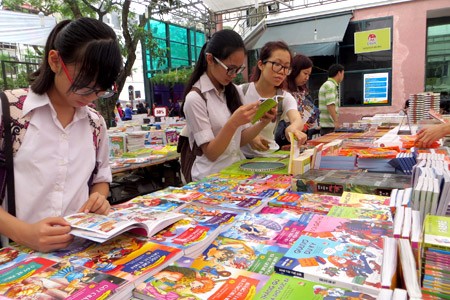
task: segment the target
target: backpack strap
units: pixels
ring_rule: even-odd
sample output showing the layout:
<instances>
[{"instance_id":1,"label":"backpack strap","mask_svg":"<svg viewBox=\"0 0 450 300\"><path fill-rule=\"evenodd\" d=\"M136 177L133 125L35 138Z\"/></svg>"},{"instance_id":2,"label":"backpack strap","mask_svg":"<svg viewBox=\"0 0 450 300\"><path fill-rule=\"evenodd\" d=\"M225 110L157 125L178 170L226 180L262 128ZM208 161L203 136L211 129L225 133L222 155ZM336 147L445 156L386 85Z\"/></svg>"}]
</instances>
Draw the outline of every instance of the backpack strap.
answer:
<instances>
[{"instance_id":1,"label":"backpack strap","mask_svg":"<svg viewBox=\"0 0 450 300\"><path fill-rule=\"evenodd\" d=\"M2 104L2 116L3 142L2 161L2 174L4 170L4 174L1 175L2 192L1 190L0 200L2 204L5 193L5 185L8 190L7 196L8 206L8 211L11 215L15 216L16 212L15 207L15 197L14 176L13 155L13 151L11 130L10 105L9 101L7 97L4 92L0 92L0 96Z\"/></svg>"},{"instance_id":2,"label":"backpack strap","mask_svg":"<svg viewBox=\"0 0 450 300\"><path fill-rule=\"evenodd\" d=\"M248 90L250 83L244 83L243 85L242 83L242 87L243 95L245 96Z\"/></svg>"},{"instance_id":3,"label":"backpack strap","mask_svg":"<svg viewBox=\"0 0 450 300\"><path fill-rule=\"evenodd\" d=\"M88 109L87 115L89 120L90 125L92 132L93 138L93 142L96 152L96 157L97 159L100 142L100 134L104 128L103 124L101 121L102 116L99 112L94 109L90 107L87 107ZM88 181L88 186L92 188L94 177L98 172L99 163L96 158L96 160L94 170L93 170L91 175ZM98 118L93 118L92 114L96 115L97 117Z\"/></svg>"}]
</instances>

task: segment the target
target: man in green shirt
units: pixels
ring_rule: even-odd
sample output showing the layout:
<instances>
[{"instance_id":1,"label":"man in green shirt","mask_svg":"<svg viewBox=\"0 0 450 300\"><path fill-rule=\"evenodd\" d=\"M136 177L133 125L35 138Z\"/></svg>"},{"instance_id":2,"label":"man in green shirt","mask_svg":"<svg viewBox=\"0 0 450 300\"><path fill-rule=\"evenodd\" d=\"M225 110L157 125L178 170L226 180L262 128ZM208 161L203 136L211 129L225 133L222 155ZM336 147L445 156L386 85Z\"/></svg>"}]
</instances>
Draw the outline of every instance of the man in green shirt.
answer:
<instances>
[{"instance_id":1,"label":"man in green shirt","mask_svg":"<svg viewBox=\"0 0 450 300\"><path fill-rule=\"evenodd\" d=\"M334 64L329 67L328 74L328 80L320 87L319 92L319 103L320 117L321 135L324 135L328 133L333 132L338 124L338 117L339 95L338 90L339 84L343 81L344 77L344 67L339 64Z\"/></svg>"}]
</instances>

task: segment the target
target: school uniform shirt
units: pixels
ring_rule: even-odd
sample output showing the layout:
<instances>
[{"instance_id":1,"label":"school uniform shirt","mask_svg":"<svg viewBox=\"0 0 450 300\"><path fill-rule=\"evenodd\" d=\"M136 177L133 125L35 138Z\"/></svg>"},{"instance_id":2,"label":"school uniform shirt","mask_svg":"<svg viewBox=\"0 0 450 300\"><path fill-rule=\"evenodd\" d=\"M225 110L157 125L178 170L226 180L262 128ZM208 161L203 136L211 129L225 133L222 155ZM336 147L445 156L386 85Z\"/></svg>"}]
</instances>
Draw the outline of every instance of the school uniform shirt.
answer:
<instances>
[{"instance_id":1,"label":"school uniform shirt","mask_svg":"<svg viewBox=\"0 0 450 300\"><path fill-rule=\"evenodd\" d=\"M16 199L16 217L28 223L34 223L47 217L58 216L64 216L77 212L88 199L89 195L89 189L88 182L95 167L96 159L99 163L98 172L94 175L93 182L111 182L112 178L109 160L108 138L104 118L100 118L104 129L100 131L98 154L94 145L93 131L88 118L88 112L94 120L99 118L97 114L90 112L87 107L77 108L71 123L64 128L60 124L55 111L47 95L37 95L30 90L24 104L23 114L31 114L30 122L23 139L23 143L20 147L14 158L15 193Z\"/></svg>"},{"instance_id":2,"label":"school uniform shirt","mask_svg":"<svg viewBox=\"0 0 450 300\"><path fill-rule=\"evenodd\" d=\"M283 91L283 99L282 108L283 112L279 120L284 120L289 123L289 119L287 116L287 112L290 110L297 110L297 101L289 92ZM261 130L260 135L269 142L269 145L276 145L274 133L276 122L271 122ZM254 102L261 98L262 98L257 91L254 82L251 82L249 85L244 97L244 104L246 104ZM246 157L250 157L261 156L260 152L256 152L250 145L244 145L241 149ZM242 84L240 87L241 91L243 87Z\"/></svg>"},{"instance_id":3,"label":"school uniform shirt","mask_svg":"<svg viewBox=\"0 0 450 300\"><path fill-rule=\"evenodd\" d=\"M186 119L186 126L188 133L191 149L195 138L195 143L200 146L211 141L215 138L232 115L228 109L224 92L219 92L214 86L205 72L193 86L199 89L206 99L206 102L197 92L192 91L187 94L184 105L184 112ZM241 134L242 130L248 126L244 125L237 129L225 151L214 162L208 159L205 155L199 156L195 159L191 172L193 181L199 180L210 174L216 173L236 162L245 158L240 150Z\"/></svg>"}]
</instances>

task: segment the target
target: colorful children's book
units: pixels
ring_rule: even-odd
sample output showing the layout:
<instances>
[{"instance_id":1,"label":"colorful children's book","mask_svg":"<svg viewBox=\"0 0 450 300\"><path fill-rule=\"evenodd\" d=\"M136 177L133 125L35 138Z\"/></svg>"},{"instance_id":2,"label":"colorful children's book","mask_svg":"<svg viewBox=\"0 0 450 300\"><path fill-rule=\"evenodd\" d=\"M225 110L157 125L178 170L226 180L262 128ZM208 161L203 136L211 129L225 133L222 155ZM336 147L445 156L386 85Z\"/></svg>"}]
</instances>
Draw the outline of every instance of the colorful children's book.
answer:
<instances>
[{"instance_id":1,"label":"colorful children's book","mask_svg":"<svg viewBox=\"0 0 450 300\"><path fill-rule=\"evenodd\" d=\"M189 257L196 257L201 254L204 250L220 233L223 227L219 225L196 221L194 218L186 217L160 231L150 238L150 240L156 243L181 249L184 254L182 255Z\"/></svg>"},{"instance_id":2,"label":"colorful children's book","mask_svg":"<svg viewBox=\"0 0 450 300\"><path fill-rule=\"evenodd\" d=\"M334 286L321 282L319 283L275 273L270 276L269 280L262 290L256 295L255 300L296 300L303 299L320 300L343 299L341 300L350 299L357 299L376 300L377 297L357 291L353 291L339 287ZM386 298L378 298L382 300Z\"/></svg>"},{"instance_id":3,"label":"colorful children's book","mask_svg":"<svg viewBox=\"0 0 450 300\"><path fill-rule=\"evenodd\" d=\"M230 225L238 214L238 212L223 209L220 207L212 207L199 205L193 202L183 206L179 209L177 211L187 216L196 220L196 221L208 224L220 226L222 225L225 226Z\"/></svg>"},{"instance_id":4,"label":"colorful children's book","mask_svg":"<svg viewBox=\"0 0 450 300\"><path fill-rule=\"evenodd\" d=\"M258 107L258 109L251 121L252 125L253 124L260 120L264 115L266 113L271 109L276 106L277 106L279 101L283 101L284 97L281 95L276 95L276 96L269 98L261 98L259 99L260 103Z\"/></svg>"},{"instance_id":5,"label":"colorful children's book","mask_svg":"<svg viewBox=\"0 0 450 300\"><path fill-rule=\"evenodd\" d=\"M242 300L253 299L258 291L267 283L268 276L218 265L213 267L207 266L199 268L191 267L192 259L181 258L173 265L169 266L163 270L137 286L132 295L140 299L191 299L220 300L227 299Z\"/></svg>"},{"instance_id":6,"label":"colorful children's book","mask_svg":"<svg viewBox=\"0 0 450 300\"><path fill-rule=\"evenodd\" d=\"M331 195L317 194L302 192L287 191L279 196L269 201L268 205L276 207L287 208L300 212L310 212L326 214L334 205L339 205L340 197Z\"/></svg>"},{"instance_id":7,"label":"colorful children's book","mask_svg":"<svg viewBox=\"0 0 450 300\"><path fill-rule=\"evenodd\" d=\"M302 233L309 236L326 239L338 242L352 244L369 248L374 251L383 251L383 236L392 236L392 222L378 222L340 218L326 215L315 214L311 219L308 225L304 229Z\"/></svg>"},{"instance_id":8,"label":"colorful children's book","mask_svg":"<svg viewBox=\"0 0 450 300\"><path fill-rule=\"evenodd\" d=\"M281 258L275 266L275 271L282 274L299 277L316 282L326 282L331 285L343 288L359 291L370 294L377 295L381 287L381 272L382 255L377 251L372 251L368 248L352 244L339 242L307 236L301 236L292 246L282 259Z\"/></svg>"},{"instance_id":9,"label":"colorful children's book","mask_svg":"<svg viewBox=\"0 0 450 300\"><path fill-rule=\"evenodd\" d=\"M138 196L126 202L112 206L112 210L116 210L133 208L142 209L148 209L162 211L166 211L166 212L175 210L186 202L170 199L163 199L154 197L150 194Z\"/></svg>"},{"instance_id":10,"label":"colorful children's book","mask_svg":"<svg viewBox=\"0 0 450 300\"><path fill-rule=\"evenodd\" d=\"M221 193L209 194L208 196L198 200L195 200L194 203L205 206L218 207L222 209L228 210L232 210L236 212L250 212L255 213L259 211L271 198L265 198L227 192L219 192Z\"/></svg>"},{"instance_id":11,"label":"colorful children's book","mask_svg":"<svg viewBox=\"0 0 450 300\"><path fill-rule=\"evenodd\" d=\"M91 213L77 213L64 217L72 226L71 234L77 236L92 240L101 243L124 232L134 229L141 234L149 237L164 228L183 218L183 214L172 212L155 211L148 209L144 209L137 207L131 207L127 209L122 209L114 211L108 215L102 215Z\"/></svg>"},{"instance_id":12,"label":"colorful children's book","mask_svg":"<svg viewBox=\"0 0 450 300\"><path fill-rule=\"evenodd\" d=\"M35 274L36 274L57 263L56 261L41 257L32 257L32 256L7 268L0 270L0 295L4 295L7 290L13 285Z\"/></svg>"},{"instance_id":13,"label":"colorful children's book","mask_svg":"<svg viewBox=\"0 0 450 300\"><path fill-rule=\"evenodd\" d=\"M256 174L249 177L246 181L241 182L234 188L233 192L248 195L266 198L269 197L273 197L281 194L287 190L291 189L292 175L268 174Z\"/></svg>"},{"instance_id":14,"label":"colorful children's book","mask_svg":"<svg viewBox=\"0 0 450 300\"><path fill-rule=\"evenodd\" d=\"M267 206L262 208L259 214L264 215L269 215L268 217L274 216L279 218L286 219L287 219L307 225L312 217L315 213L310 212L302 213L298 212L294 210L277 207L269 206Z\"/></svg>"},{"instance_id":15,"label":"colorful children's book","mask_svg":"<svg viewBox=\"0 0 450 300\"><path fill-rule=\"evenodd\" d=\"M282 247L290 247L298 238L302 234L302 230L306 227L307 223L306 224L265 214L248 214L246 213L238 216L232 226L226 231L222 233L223 236L234 239L259 243L269 245L278 245Z\"/></svg>"},{"instance_id":16,"label":"colorful children's book","mask_svg":"<svg viewBox=\"0 0 450 300\"><path fill-rule=\"evenodd\" d=\"M205 251L201 255L196 258L191 266L195 268L199 266L210 266L208 267L223 266L245 270L266 275L271 275L274 271L274 264L287 252L288 248L280 247L276 245L267 245L246 241L231 239L219 235Z\"/></svg>"},{"instance_id":17,"label":"colorful children's book","mask_svg":"<svg viewBox=\"0 0 450 300\"><path fill-rule=\"evenodd\" d=\"M232 191L236 185L242 181L246 180L251 176L247 175L234 175L228 174L217 173L210 175L200 181L188 183L187 185L183 186L183 189L194 190L200 192L209 194L213 194L219 192Z\"/></svg>"},{"instance_id":18,"label":"colorful children's book","mask_svg":"<svg viewBox=\"0 0 450 300\"><path fill-rule=\"evenodd\" d=\"M22 261L23 261L31 256L30 254L15 248L11 247L5 247L0 249L0 270L2 270L12 266Z\"/></svg>"},{"instance_id":19,"label":"colorful children's book","mask_svg":"<svg viewBox=\"0 0 450 300\"><path fill-rule=\"evenodd\" d=\"M54 255L60 259L65 259L74 264L86 267L125 279L135 284L141 282L146 278L159 271L182 256L182 252L180 249L148 241L141 237L127 234L123 234L104 243L100 244L91 242L87 247L78 247L74 245L73 247L52 253Z\"/></svg>"},{"instance_id":20,"label":"colorful children's book","mask_svg":"<svg viewBox=\"0 0 450 300\"><path fill-rule=\"evenodd\" d=\"M203 193L196 190L191 190L178 187L173 187L169 186L169 187L151 193L147 195L147 196L159 198L177 200L185 202L189 202L194 200L203 198L204 194Z\"/></svg>"},{"instance_id":21,"label":"colorful children's book","mask_svg":"<svg viewBox=\"0 0 450 300\"><path fill-rule=\"evenodd\" d=\"M80 266L76 266L67 261L61 261L34 275L24 279L10 286L4 294L7 297L17 299L84 299L86 296L90 299L104 299L109 296L120 291L121 295L130 294L132 286L126 287L127 281L123 279Z\"/></svg>"},{"instance_id":22,"label":"colorful children's book","mask_svg":"<svg viewBox=\"0 0 450 300\"><path fill-rule=\"evenodd\" d=\"M380 221L386 221L391 222L393 221L391 212L389 207L377 209L355 207L335 206L330 209L327 215L342 218L353 219L357 220Z\"/></svg>"}]
</instances>

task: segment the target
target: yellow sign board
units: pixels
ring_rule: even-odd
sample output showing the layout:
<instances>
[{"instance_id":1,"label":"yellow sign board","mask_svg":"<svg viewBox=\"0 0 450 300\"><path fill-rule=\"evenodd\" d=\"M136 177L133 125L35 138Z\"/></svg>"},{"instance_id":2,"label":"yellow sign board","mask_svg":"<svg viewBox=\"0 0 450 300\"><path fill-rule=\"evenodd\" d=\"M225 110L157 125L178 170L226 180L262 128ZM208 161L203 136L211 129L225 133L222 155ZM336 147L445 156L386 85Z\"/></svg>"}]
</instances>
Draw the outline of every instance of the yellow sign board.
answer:
<instances>
[{"instance_id":1,"label":"yellow sign board","mask_svg":"<svg viewBox=\"0 0 450 300\"><path fill-rule=\"evenodd\" d=\"M391 49L391 28L383 28L381 29L371 30L367 31L355 32L354 35L355 54L373 52L389 50Z\"/></svg>"}]
</instances>

